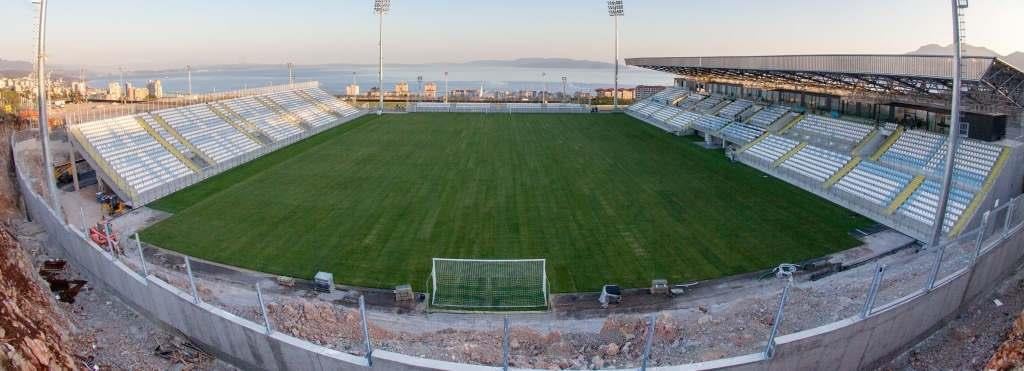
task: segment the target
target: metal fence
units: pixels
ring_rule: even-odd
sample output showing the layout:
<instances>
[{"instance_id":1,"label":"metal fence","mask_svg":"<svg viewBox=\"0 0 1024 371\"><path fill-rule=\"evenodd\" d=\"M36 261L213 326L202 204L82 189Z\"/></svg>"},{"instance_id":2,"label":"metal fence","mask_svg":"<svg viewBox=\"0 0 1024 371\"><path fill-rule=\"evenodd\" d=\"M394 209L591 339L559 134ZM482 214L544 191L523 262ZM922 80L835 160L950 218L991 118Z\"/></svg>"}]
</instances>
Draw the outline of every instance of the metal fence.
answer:
<instances>
[{"instance_id":1,"label":"metal fence","mask_svg":"<svg viewBox=\"0 0 1024 371\"><path fill-rule=\"evenodd\" d=\"M641 368L698 362L693 368L708 368L773 361L780 353L787 358L786 347L801 338L837 336L835 330L852 323L868 324L904 306L916 305L936 290L949 289L955 280L967 277L960 286L965 293L956 297L955 308L971 298L966 292L972 287L989 287L1020 257L1020 246L1009 241L1019 241L1024 224L1024 195L983 213L979 227L922 252L905 254L813 281L784 277L754 287L755 296L740 299L732 308L741 315L729 320L702 319L679 322L679 312L696 309L674 308L647 314L616 314L603 319L605 327L617 322L616 331L629 330L631 342L622 346L636 356L606 367ZM364 301L360 298L352 330L343 340L339 352L305 342L285 333L267 312L274 299L268 299L258 283L251 287L249 303L258 309L254 312L233 312L232 307L219 305L217 295L205 288L214 283L194 275L192 258L184 257L184 274L146 263L138 237L122 240L123 255L111 253L112 248L94 245L81 230L56 215L29 184L41 181L25 174L21 165L16 167L21 190L30 215L49 232L49 241L63 247L75 261L148 316L165 322L208 345L243 362L258 362L260 355L238 354L251 347L234 345L231 338L188 323L193 319L170 313L207 313L215 320L247 329L247 336L259 336L257 340L299 346L295 352L308 352L311 357L320 357L318 369L330 368L322 362L344 362L342 369L390 368L385 362L405 362L407 369L452 368L456 364L422 360L392 352L402 348L373 337ZM479 314L481 320L473 331L482 334L477 344L485 356L471 361L498 369L521 366L524 359L542 358L542 351L520 345L549 333L564 331L558 318L544 314L508 315ZM149 301L159 293L138 296L143 287L168 293L181 301L173 301L175 308L157 308ZM781 176L799 186L817 186L821 183L791 172L780 171ZM296 358L262 366L304 368ZM903 347L918 336L897 337L902 340L886 342L887 347ZM33 132L12 136L12 143L35 139ZM88 261L87 253L102 257L107 263ZM827 343L820 346L804 352L826 352ZM939 323L943 318L925 318L916 322ZM759 168L769 164L748 158L748 162ZM111 272L135 272L133 277ZM579 336L601 336L601 331ZM693 340L699 336L707 337L703 343ZM583 367L595 367L589 359ZM839 368L854 368L840 363Z\"/></svg>"}]
</instances>

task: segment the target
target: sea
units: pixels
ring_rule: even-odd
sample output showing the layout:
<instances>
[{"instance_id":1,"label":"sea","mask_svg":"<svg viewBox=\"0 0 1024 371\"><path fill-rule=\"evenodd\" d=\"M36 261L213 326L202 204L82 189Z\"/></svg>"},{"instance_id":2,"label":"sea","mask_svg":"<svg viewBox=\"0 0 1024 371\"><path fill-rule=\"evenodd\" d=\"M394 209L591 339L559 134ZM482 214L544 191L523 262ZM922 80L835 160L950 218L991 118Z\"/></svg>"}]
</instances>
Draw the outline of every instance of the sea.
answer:
<instances>
[{"instance_id":1,"label":"sea","mask_svg":"<svg viewBox=\"0 0 1024 371\"><path fill-rule=\"evenodd\" d=\"M439 92L444 90L445 72L448 72L448 90L483 88L487 92L528 90L557 92L562 91L562 76L567 80L565 88L568 93L612 87L614 80L613 68L537 68L506 66L483 66L467 64L384 65L384 90L393 90L396 83L406 81L412 91L422 91L417 78L422 77L423 84L437 82ZM286 65L276 66L224 67L216 68L194 68L192 72L192 93L207 93L288 83L288 71ZM377 65L330 65L326 66L295 66L294 71L296 82L319 80L321 87L332 93L343 94L347 85L355 82L363 93L378 85ZM125 79L134 86L144 87L149 80L161 80L165 95L171 95L187 92L187 76L185 70L174 70L125 72ZM619 87L633 87L637 85L671 85L673 76L666 73L625 66L620 68ZM120 74L89 77L89 86L103 89L110 82L120 81Z\"/></svg>"}]
</instances>

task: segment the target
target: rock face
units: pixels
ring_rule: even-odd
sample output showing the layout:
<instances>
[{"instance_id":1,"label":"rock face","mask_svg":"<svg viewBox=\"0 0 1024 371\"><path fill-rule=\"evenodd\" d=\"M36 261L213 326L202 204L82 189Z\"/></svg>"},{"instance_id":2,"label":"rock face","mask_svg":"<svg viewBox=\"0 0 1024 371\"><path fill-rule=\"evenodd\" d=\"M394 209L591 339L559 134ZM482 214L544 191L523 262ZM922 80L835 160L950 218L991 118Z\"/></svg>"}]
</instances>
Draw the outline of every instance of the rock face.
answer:
<instances>
[{"instance_id":1,"label":"rock face","mask_svg":"<svg viewBox=\"0 0 1024 371\"><path fill-rule=\"evenodd\" d=\"M62 329L67 327L67 323L55 311L48 292L41 288L40 283L33 278L33 269L27 256L10 233L7 225L0 224L0 369L12 370L67 369L77 369L76 364L65 342L66 335Z\"/></svg>"}]
</instances>

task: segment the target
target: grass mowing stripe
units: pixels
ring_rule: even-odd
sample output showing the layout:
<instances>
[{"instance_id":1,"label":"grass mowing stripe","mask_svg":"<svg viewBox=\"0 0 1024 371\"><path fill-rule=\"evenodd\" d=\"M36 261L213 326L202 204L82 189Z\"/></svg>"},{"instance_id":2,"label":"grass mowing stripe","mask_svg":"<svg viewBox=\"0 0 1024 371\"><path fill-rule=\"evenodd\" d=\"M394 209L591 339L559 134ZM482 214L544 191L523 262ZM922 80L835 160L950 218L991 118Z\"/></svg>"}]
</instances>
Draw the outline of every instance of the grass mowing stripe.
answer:
<instances>
[{"instance_id":1,"label":"grass mowing stripe","mask_svg":"<svg viewBox=\"0 0 1024 371\"><path fill-rule=\"evenodd\" d=\"M730 162L721 153L694 145L695 137L673 137L625 115L541 115L407 114L360 119L283 149L156 202L153 206L175 215L141 233L148 242L206 259L277 274L308 278L317 270L332 271L339 283L382 288L408 282L421 291L429 274L431 257L468 258L547 258L552 292L596 291L602 283L613 282L629 287L646 287L654 277L678 281L714 278L816 257L859 244L846 233L871 222L824 200L743 165Z\"/></svg>"}]
</instances>

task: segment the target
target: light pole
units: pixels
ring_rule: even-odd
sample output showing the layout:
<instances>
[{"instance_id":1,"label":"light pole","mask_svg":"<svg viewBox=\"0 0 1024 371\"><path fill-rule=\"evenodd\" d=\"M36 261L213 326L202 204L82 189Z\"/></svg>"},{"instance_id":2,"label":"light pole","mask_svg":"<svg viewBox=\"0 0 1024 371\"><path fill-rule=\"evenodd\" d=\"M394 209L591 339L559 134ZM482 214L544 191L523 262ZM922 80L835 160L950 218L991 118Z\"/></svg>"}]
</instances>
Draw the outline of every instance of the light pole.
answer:
<instances>
[{"instance_id":1,"label":"light pole","mask_svg":"<svg viewBox=\"0 0 1024 371\"><path fill-rule=\"evenodd\" d=\"M444 103L447 104L448 102L449 91L448 88L448 78L449 74L446 70L444 73Z\"/></svg>"},{"instance_id":2,"label":"light pole","mask_svg":"<svg viewBox=\"0 0 1024 371\"><path fill-rule=\"evenodd\" d=\"M608 0L607 3L609 16L613 17L614 25L614 88L612 96L613 96L613 109L618 110L618 98L619 90L618 86L619 76L619 66L618 53L619 49L618 26L618 18L624 16L623 0Z\"/></svg>"},{"instance_id":3,"label":"light pole","mask_svg":"<svg viewBox=\"0 0 1024 371\"><path fill-rule=\"evenodd\" d=\"M541 76L542 78L542 85L541 98L542 104L546 104L547 102L547 89L546 72L542 72Z\"/></svg>"},{"instance_id":4,"label":"light pole","mask_svg":"<svg viewBox=\"0 0 1024 371\"><path fill-rule=\"evenodd\" d=\"M192 86L192 69L191 65L187 65L186 67L187 77L187 94L190 98L191 97L193 93Z\"/></svg>"},{"instance_id":5,"label":"light pole","mask_svg":"<svg viewBox=\"0 0 1024 371\"><path fill-rule=\"evenodd\" d=\"M292 62L288 62L287 64L288 72L288 81L289 87L295 86L294 85L294 80L295 82L294 75L294 66Z\"/></svg>"},{"instance_id":6,"label":"light pole","mask_svg":"<svg viewBox=\"0 0 1024 371\"><path fill-rule=\"evenodd\" d=\"M929 242L932 248L938 246L943 234L943 229L948 199L951 187L955 157L957 150L960 133L960 101L962 78L962 59L961 16L961 12L968 7L968 0L951 0L954 41L953 82L951 108L951 124L949 130L947 151L945 155L944 174L934 221L932 238Z\"/></svg>"},{"instance_id":7,"label":"light pole","mask_svg":"<svg viewBox=\"0 0 1024 371\"><path fill-rule=\"evenodd\" d=\"M391 4L391 0L374 0L374 10L379 19L379 68L378 72L379 92L379 106L377 114L382 115L384 108L383 68L383 16L390 10Z\"/></svg>"},{"instance_id":8,"label":"light pole","mask_svg":"<svg viewBox=\"0 0 1024 371\"><path fill-rule=\"evenodd\" d=\"M47 98L48 88L45 71L45 54L46 4L46 0L37 0L39 7L39 20L37 44L37 96L39 129L41 141L41 149L43 153L43 166L44 176L53 209L57 215L62 215L59 195L56 185L54 176L52 155L49 147L49 133L47 111L48 105Z\"/></svg>"},{"instance_id":9,"label":"light pole","mask_svg":"<svg viewBox=\"0 0 1024 371\"><path fill-rule=\"evenodd\" d=\"M563 95L562 98L563 104L567 99L567 78L568 77L564 76L560 79L562 79L562 91Z\"/></svg>"},{"instance_id":10,"label":"light pole","mask_svg":"<svg viewBox=\"0 0 1024 371\"><path fill-rule=\"evenodd\" d=\"M422 101L423 89L423 77L424 76L421 75L417 76L418 86L418 94L417 92L418 97L417 102L421 102Z\"/></svg>"}]
</instances>

